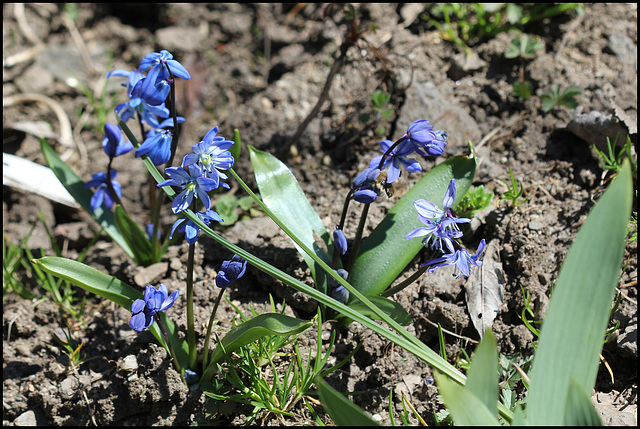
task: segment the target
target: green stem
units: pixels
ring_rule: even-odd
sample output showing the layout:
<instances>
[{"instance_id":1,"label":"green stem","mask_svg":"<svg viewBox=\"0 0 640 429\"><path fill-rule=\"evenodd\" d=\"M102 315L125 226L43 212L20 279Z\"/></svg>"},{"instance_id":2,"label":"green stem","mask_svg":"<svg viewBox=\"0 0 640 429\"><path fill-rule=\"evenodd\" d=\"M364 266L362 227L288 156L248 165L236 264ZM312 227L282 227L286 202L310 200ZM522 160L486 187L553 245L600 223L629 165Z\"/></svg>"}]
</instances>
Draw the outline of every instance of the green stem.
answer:
<instances>
[{"instance_id":1,"label":"green stem","mask_svg":"<svg viewBox=\"0 0 640 429\"><path fill-rule=\"evenodd\" d=\"M163 338L168 348L173 361L175 367L178 372L182 374L181 367L180 369L179 363L172 345L167 333L166 329L159 316L158 313L154 314L154 319L158 325L163 335Z\"/></svg>"},{"instance_id":2,"label":"green stem","mask_svg":"<svg viewBox=\"0 0 640 429\"><path fill-rule=\"evenodd\" d=\"M404 289L410 285L420 277L428 268L426 265L425 267L421 267L411 276L394 287L388 289L379 295L383 297L387 297L392 295Z\"/></svg>"},{"instance_id":3,"label":"green stem","mask_svg":"<svg viewBox=\"0 0 640 429\"><path fill-rule=\"evenodd\" d=\"M208 358L210 339L212 328L214 323L215 317L217 310L225 289L221 288L215 303L214 308L211 314L208 325L205 338L205 342L203 352L203 366L202 373L204 373L208 365Z\"/></svg>"},{"instance_id":4,"label":"green stem","mask_svg":"<svg viewBox=\"0 0 640 429\"><path fill-rule=\"evenodd\" d=\"M189 245L189 250L187 268L187 336L189 347L189 353L190 369L195 370L197 357L194 316L193 301L193 279L194 263L195 243Z\"/></svg>"}]
</instances>

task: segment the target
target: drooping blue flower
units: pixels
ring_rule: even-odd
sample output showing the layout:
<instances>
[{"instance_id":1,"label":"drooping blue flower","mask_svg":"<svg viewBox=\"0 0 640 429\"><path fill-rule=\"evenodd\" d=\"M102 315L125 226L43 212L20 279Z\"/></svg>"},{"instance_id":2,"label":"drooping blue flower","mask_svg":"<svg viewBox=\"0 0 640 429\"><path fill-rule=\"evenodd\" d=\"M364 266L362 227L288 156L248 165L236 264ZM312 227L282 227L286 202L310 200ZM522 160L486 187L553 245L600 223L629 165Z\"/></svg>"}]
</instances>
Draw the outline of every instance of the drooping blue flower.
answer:
<instances>
[{"instance_id":1,"label":"drooping blue flower","mask_svg":"<svg viewBox=\"0 0 640 429\"><path fill-rule=\"evenodd\" d=\"M218 128L217 126L212 129L204 136L203 140L192 147L193 153L187 154L183 159L181 166L183 167L197 163L208 177L214 180L222 186L228 189L229 185L219 180L222 179L228 179L227 175L221 171L226 170L234 166L234 158L228 150L235 142L227 140L221 136L217 136Z\"/></svg>"},{"instance_id":2,"label":"drooping blue flower","mask_svg":"<svg viewBox=\"0 0 640 429\"><path fill-rule=\"evenodd\" d=\"M341 255L345 254L348 248L347 240L345 235L343 231L339 227L337 224L333 234L333 238L336 248Z\"/></svg>"},{"instance_id":3,"label":"drooping blue flower","mask_svg":"<svg viewBox=\"0 0 640 429\"><path fill-rule=\"evenodd\" d=\"M128 72L120 69L115 69L111 72L107 73L107 78L115 76L128 78L127 93L130 100L124 103L118 104L114 110L125 123L137 113L140 114L141 121L155 128L160 124L158 118L165 118L169 117L170 112L163 103L156 105L151 105L138 96L133 96L133 91L136 85L145 76L137 70Z\"/></svg>"},{"instance_id":4,"label":"drooping blue flower","mask_svg":"<svg viewBox=\"0 0 640 429\"><path fill-rule=\"evenodd\" d=\"M126 140L119 127L113 124L106 123L104 128L105 132L105 136L102 141L103 148L106 154L111 158L129 153L133 149L133 145L130 141Z\"/></svg>"},{"instance_id":5,"label":"drooping blue flower","mask_svg":"<svg viewBox=\"0 0 640 429\"><path fill-rule=\"evenodd\" d=\"M343 286L336 281L333 277L328 277L328 286L331 290L330 295L332 298L344 304L348 302L350 294L348 290ZM346 280L348 279L348 272L343 269L337 269L336 273Z\"/></svg>"},{"instance_id":6,"label":"drooping blue flower","mask_svg":"<svg viewBox=\"0 0 640 429\"><path fill-rule=\"evenodd\" d=\"M154 315L160 311L164 311L171 307L179 295L179 291L175 291L169 296L167 287L162 283L157 289L150 285L145 287L144 299L137 299L132 303L131 310L132 315L130 319L129 324L133 329L139 332L150 327L153 323Z\"/></svg>"},{"instance_id":7,"label":"drooping blue flower","mask_svg":"<svg viewBox=\"0 0 640 429\"><path fill-rule=\"evenodd\" d=\"M420 164L416 159L407 158L407 156L415 151L415 147L409 140L405 140L393 149L390 154L386 156L380 168L383 169L389 168L387 175L387 183L392 183L398 179L401 173L400 166L404 167L406 171L410 173L417 172L423 170ZM369 168L378 168L384 155L379 155L370 160ZM380 141L380 146L383 153L385 155L394 142L389 140Z\"/></svg>"},{"instance_id":8,"label":"drooping blue flower","mask_svg":"<svg viewBox=\"0 0 640 429\"><path fill-rule=\"evenodd\" d=\"M182 218L174 222L170 235L171 239L177 228L177 232L185 232L185 238L189 244L193 244L197 241L200 231L200 227L190 219L186 218ZM223 222L223 220L214 210L207 210L203 213L197 212L196 215L207 225L209 225L211 221Z\"/></svg>"},{"instance_id":9,"label":"drooping blue flower","mask_svg":"<svg viewBox=\"0 0 640 429\"><path fill-rule=\"evenodd\" d=\"M463 235L461 231L447 227L453 222L451 219L443 219L440 223L436 223L419 215L420 220L425 224L425 227L420 227L412 231L405 236L406 239L410 239L420 237L424 237L422 242L425 246L429 245L433 248L444 252L443 243L452 253L454 250L453 241Z\"/></svg>"},{"instance_id":10,"label":"drooping blue flower","mask_svg":"<svg viewBox=\"0 0 640 429\"><path fill-rule=\"evenodd\" d=\"M190 165L188 173L183 168L173 167L166 168L165 172L170 178L157 185L158 187L169 186L178 186L183 189L174 199L172 205L172 212L176 214L187 209L195 196L203 202L206 211L211 207L211 201L207 192L217 188L215 181L203 175L201 169L196 165Z\"/></svg>"},{"instance_id":11,"label":"drooping blue flower","mask_svg":"<svg viewBox=\"0 0 640 429\"><path fill-rule=\"evenodd\" d=\"M90 201L90 206L94 211L104 203L105 207L110 210L113 206L115 199L107 183L107 174L104 172L100 172L92 175L92 179L84 184L85 189L93 188L97 188ZM121 186L118 182L114 180L117 176L117 172L111 169L111 182L118 199L122 199Z\"/></svg>"},{"instance_id":12,"label":"drooping blue flower","mask_svg":"<svg viewBox=\"0 0 640 429\"><path fill-rule=\"evenodd\" d=\"M223 289L227 287L244 275L245 271L246 271L247 261L237 255L234 255L231 260L227 260L223 261L221 268L218 272L215 281L217 286Z\"/></svg>"},{"instance_id":13,"label":"drooping blue flower","mask_svg":"<svg viewBox=\"0 0 640 429\"><path fill-rule=\"evenodd\" d=\"M152 241L153 230L154 228L154 224L148 224L145 229L147 239L150 241ZM156 232L157 232L157 236L159 240L161 237L161 232L159 228Z\"/></svg>"},{"instance_id":14,"label":"drooping blue flower","mask_svg":"<svg viewBox=\"0 0 640 429\"><path fill-rule=\"evenodd\" d=\"M174 135L173 128L173 118L168 118L161 123L155 128L149 131L145 140L135 152L135 157L137 158L143 155L147 155L152 161L155 166L161 165L167 163L171 156L171 143ZM186 120L182 117L176 117L179 124Z\"/></svg>"},{"instance_id":15,"label":"drooping blue flower","mask_svg":"<svg viewBox=\"0 0 640 429\"><path fill-rule=\"evenodd\" d=\"M446 254L442 257L433 259L421 265L422 266L427 266L432 265L427 269L431 274L438 268L449 265L455 264L454 274L458 278L462 275L469 277L473 272L471 266L481 267L482 263L479 259L485 247L485 241L483 238L478 247L476 254L470 255L466 248L461 248L451 253Z\"/></svg>"},{"instance_id":16,"label":"drooping blue flower","mask_svg":"<svg viewBox=\"0 0 640 429\"><path fill-rule=\"evenodd\" d=\"M438 156L442 154L447 143L447 133L443 131L433 131L433 127L428 120L422 119L413 122L409 127L405 136L414 146L417 153L423 156Z\"/></svg>"},{"instance_id":17,"label":"drooping blue flower","mask_svg":"<svg viewBox=\"0 0 640 429\"><path fill-rule=\"evenodd\" d=\"M377 180L381 172L379 169L369 167L357 175L353 180L351 188L353 192L351 198L354 200L364 204L369 204L375 202L378 196L378 192L373 189L374 182Z\"/></svg>"},{"instance_id":18,"label":"drooping blue flower","mask_svg":"<svg viewBox=\"0 0 640 429\"><path fill-rule=\"evenodd\" d=\"M142 72L148 70L147 76L140 80L135 86L133 90L133 96L142 98L151 105L158 105L164 102L169 94L173 77L178 77L185 80L189 80L190 76L187 70L176 60L174 60L172 55L168 50L163 50L159 53L154 52L145 56L141 62L139 68Z\"/></svg>"},{"instance_id":19,"label":"drooping blue flower","mask_svg":"<svg viewBox=\"0 0 640 429\"><path fill-rule=\"evenodd\" d=\"M178 61L173 59L173 55L167 50L161 50L160 53L154 52L146 55L141 61L139 68L141 71L145 71L151 67L156 68L166 68L171 74L184 80L190 80L190 75L186 69Z\"/></svg>"}]
</instances>

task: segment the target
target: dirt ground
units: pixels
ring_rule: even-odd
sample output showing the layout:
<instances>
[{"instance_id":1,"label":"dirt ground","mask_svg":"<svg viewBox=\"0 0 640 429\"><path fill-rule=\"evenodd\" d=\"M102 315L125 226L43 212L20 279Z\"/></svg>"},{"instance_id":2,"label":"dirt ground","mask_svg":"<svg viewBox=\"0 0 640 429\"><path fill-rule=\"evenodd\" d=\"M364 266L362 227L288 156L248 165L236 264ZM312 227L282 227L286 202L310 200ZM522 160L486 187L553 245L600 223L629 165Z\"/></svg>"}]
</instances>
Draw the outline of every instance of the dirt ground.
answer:
<instances>
[{"instance_id":1,"label":"dirt ground","mask_svg":"<svg viewBox=\"0 0 640 429\"><path fill-rule=\"evenodd\" d=\"M293 147L287 141L316 104L347 29L346 21L323 18L323 5L242 4L78 5L75 21L63 20L62 5L3 5L3 97L38 93L56 100L71 120L73 146L60 143L61 122L44 103L3 103L3 151L44 164L37 136L17 131L29 121L47 121L53 125L50 142L84 180L107 168L94 108L81 87L99 91L108 69L133 70L145 54L167 48L191 73L192 80L178 83L178 110L186 119L178 154L185 154L216 124L227 138L238 128L244 142L278 156L290 167L328 229L337 223L350 180L379 152L379 140L400 138L412 120L425 119L449 133L449 143L441 159L420 160L424 170L452 156L467 153L467 139L475 144L480 163L474 182L497 194L490 206L476 215L465 243L474 250L481 239L498 241L505 282L505 298L493 326L501 353L531 356L533 336L519 317L524 307L523 288L531 294L537 318L544 318L550 289L580 225L609 182L591 145L604 145L603 135L628 132L635 144L637 136L637 10L634 4L586 4L584 14L569 13L524 28L545 44L535 59L525 62L524 75L537 95L556 84L581 88L576 110L560 106L544 114L539 96L520 102L512 93L512 86L520 77L521 63L503 57L513 34L503 34L474 46L470 63L427 22L421 9L409 4L371 4L358 6L364 23L375 22L379 29L348 50L345 64L332 85L328 100ZM128 326L129 312L79 290L78 297L86 299L83 324L75 323L73 333L89 359L73 372L52 336L63 325L57 306L46 300L35 306L13 294L3 296L3 425L186 425L204 419L205 395L187 390L150 334L138 334ZM326 380L339 391L359 391L351 400L390 425L388 400L391 388L396 423L402 410L402 392L430 425L442 408L428 365L361 326L353 323L339 340L330 363L340 361L359 344L364 345L351 360ZM622 298L609 326L621 323L602 353L612 373L602 363L592 398L607 425L636 425L637 416L637 242L625 248L626 265L617 288ZM445 329L446 354L453 363L464 348L470 355L479 338L468 314L463 282L444 269L423 278L394 297L413 316L409 331L438 351L437 323ZM12 243L18 243L37 222L27 247L54 254L38 215L40 210L67 258L77 258L100 228L85 212L3 185L3 227ZM89 251L85 262L136 286L163 283L185 295L187 242L170 247L161 264L145 269L139 268L104 234ZM311 281L306 266L286 236L267 217L256 217L216 229L226 238L303 281ZM310 318L315 304L252 267L227 295L247 316L251 306L261 311L271 295L287 302L287 314ZM223 259L232 255L206 236L196 245L196 319L202 334L217 292L212 280ZM148 223L147 175L139 160L127 155L115 160L127 210L142 224ZM391 93L392 116L374 123L358 120L362 113L372 113L369 99L375 89ZM502 199L510 169L524 183L527 202L513 209ZM301 402L293 410L295 417L260 416L256 423L297 425L316 423ZM227 404L213 412L215 422L240 426L251 409ZM397 200L398 196L372 206L367 227L371 230ZM234 169L256 190L247 149L243 151ZM106 81L109 107L127 100L117 78ZM225 333L237 313L225 300L219 311L218 333ZM580 126L580 119L592 114L612 118L607 129ZM186 332L184 299L170 309L178 326ZM360 210L350 210L345 235L354 236ZM313 328L299 339L303 351L315 343ZM128 372L121 365L130 354L137 358L138 368ZM399 196L419 177L403 174ZM170 226L176 218L166 209L162 223ZM314 407L321 419L331 422L321 407ZM36 290L34 279L22 278Z\"/></svg>"}]
</instances>

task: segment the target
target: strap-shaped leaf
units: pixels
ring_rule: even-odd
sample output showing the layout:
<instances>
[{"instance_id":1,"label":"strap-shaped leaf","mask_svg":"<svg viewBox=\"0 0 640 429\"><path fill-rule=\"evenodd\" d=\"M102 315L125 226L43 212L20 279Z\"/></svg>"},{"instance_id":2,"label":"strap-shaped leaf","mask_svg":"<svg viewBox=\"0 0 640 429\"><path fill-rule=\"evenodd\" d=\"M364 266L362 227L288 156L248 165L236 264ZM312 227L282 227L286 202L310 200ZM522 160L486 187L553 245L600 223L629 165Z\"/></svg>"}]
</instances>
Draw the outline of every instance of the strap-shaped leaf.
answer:
<instances>
[{"instance_id":1,"label":"strap-shaped leaf","mask_svg":"<svg viewBox=\"0 0 640 429\"><path fill-rule=\"evenodd\" d=\"M584 392L591 392L595 384L601 351L623 256L626 230L632 206L633 187L629 163L625 162L621 171L591 211L579 231L561 268L542 327L540 339L530 375L531 383L525 412L526 416L525 423L535 425L563 425L567 412L570 384L572 380Z\"/></svg>"},{"instance_id":2,"label":"strap-shaped leaf","mask_svg":"<svg viewBox=\"0 0 640 429\"><path fill-rule=\"evenodd\" d=\"M263 202L294 235L320 258L328 264L332 263L326 251L315 243L314 232L318 234L326 244L328 249L332 248L332 240L324 225L315 211L310 204L295 177L285 164L270 154L248 146L255 177ZM311 257L294 242L295 247L300 253L309 267L318 289L325 292L326 286L326 278L323 271Z\"/></svg>"},{"instance_id":3,"label":"strap-shaped leaf","mask_svg":"<svg viewBox=\"0 0 640 429\"><path fill-rule=\"evenodd\" d=\"M265 313L257 316L231 329L224 337L221 341L222 347L218 343L211 356L210 362L202 378L202 382L208 381L217 371L217 363L221 362L225 354L265 336L277 335L284 336L290 336L302 332L312 325L313 321L306 321L284 315L277 313Z\"/></svg>"},{"instance_id":4,"label":"strap-shaped leaf","mask_svg":"<svg viewBox=\"0 0 640 429\"><path fill-rule=\"evenodd\" d=\"M430 201L441 208L444 196L451 180L455 178L457 190L455 205L464 195L471 185L475 173L476 161L472 158L458 156L450 159L436 166L426 174L398 201L381 222L363 242L357 260L350 277L352 285L365 296L379 295L393 282L420 250L423 246L420 238L408 240L404 237L414 229L424 226L419 220L413 202L419 199Z\"/></svg>"},{"instance_id":5,"label":"strap-shaped leaf","mask_svg":"<svg viewBox=\"0 0 640 429\"><path fill-rule=\"evenodd\" d=\"M342 394L336 390L320 377L315 377L315 381L322 404L329 414L337 426L379 426L379 423L375 421L359 407L350 401Z\"/></svg>"},{"instance_id":6,"label":"strap-shaped leaf","mask_svg":"<svg viewBox=\"0 0 640 429\"><path fill-rule=\"evenodd\" d=\"M134 300L143 298L143 294L131 286L113 277L94 268L73 260L59 257L43 257L32 262L48 273L67 280L81 288L97 295L110 300L129 311ZM161 312L161 317L181 368L188 368L188 346L186 342L178 337L176 326ZM162 333L155 322L149 329L161 345L165 345Z\"/></svg>"},{"instance_id":7,"label":"strap-shaped leaf","mask_svg":"<svg viewBox=\"0 0 640 429\"><path fill-rule=\"evenodd\" d=\"M48 165L66 189L90 216L91 215L112 239L115 243L119 245L127 255L134 259L134 253L116 226L115 217L113 212L100 207L95 210L91 208L90 201L93 194L90 190L84 188L84 182L65 162L61 160L57 154L46 141L41 140L41 150Z\"/></svg>"},{"instance_id":8,"label":"strap-shaped leaf","mask_svg":"<svg viewBox=\"0 0 640 429\"><path fill-rule=\"evenodd\" d=\"M410 324L412 320L409 314L401 305L394 301L380 296L370 296L368 299L396 322L403 326L406 326ZM359 300L355 299L349 303L349 307L358 312L375 320L381 320L375 313Z\"/></svg>"},{"instance_id":9,"label":"strap-shaped leaf","mask_svg":"<svg viewBox=\"0 0 640 429\"><path fill-rule=\"evenodd\" d=\"M567 401L567 407L565 415L564 425L570 427L575 426L579 427L586 426L603 426L599 415L589 397L573 378L570 382Z\"/></svg>"},{"instance_id":10,"label":"strap-shaped leaf","mask_svg":"<svg viewBox=\"0 0 640 429\"><path fill-rule=\"evenodd\" d=\"M480 344L476 347L474 356L471 362L470 368L467 374L467 380L465 387L477 396L487 408L491 415L498 417L498 400L499 390L498 385L499 381L498 376L498 353L496 340L491 330L487 329Z\"/></svg>"},{"instance_id":11,"label":"strap-shaped leaf","mask_svg":"<svg viewBox=\"0 0 640 429\"><path fill-rule=\"evenodd\" d=\"M119 230L132 251L134 255L134 259L136 263L144 267L160 261L154 258L154 253L151 242L147 238L145 234L142 230L126 213L122 207L118 206L117 205L115 215L116 225Z\"/></svg>"},{"instance_id":12,"label":"strap-shaped leaf","mask_svg":"<svg viewBox=\"0 0 640 429\"><path fill-rule=\"evenodd\" d=\"M458 385L441 374L436 371L435 376L438 387L439 394L443 397L445 405L449 409L454 422L458 426L498 426L499 422L497 416L490 411L480 398L467 388Z\"/></svg>"}]
</instances>

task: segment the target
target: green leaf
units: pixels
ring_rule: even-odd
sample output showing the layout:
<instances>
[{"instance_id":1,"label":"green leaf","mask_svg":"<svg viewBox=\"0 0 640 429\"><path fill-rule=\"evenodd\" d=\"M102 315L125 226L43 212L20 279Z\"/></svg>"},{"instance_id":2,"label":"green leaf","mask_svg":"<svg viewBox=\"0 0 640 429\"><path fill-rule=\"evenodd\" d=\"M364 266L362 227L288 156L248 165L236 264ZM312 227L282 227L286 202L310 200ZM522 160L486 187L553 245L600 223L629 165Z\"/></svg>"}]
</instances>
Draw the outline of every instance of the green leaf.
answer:
<instances>
[{"instance_id":1,"label":"green leaf","mask_svg":"<svg viewBox=\"0 0 640 429\"><path fill-rule=\"evenodd\" d=\"M212 354L207 368L202 377L203 382L208 381L217 371L217 364L224 359L225 353L229 353L238 348L248 344L262 337L271 335L290 336L304 331L312 325L314 321L306 321L276 313L265 313L257 316L231 329L224 337L221 341L222 347L218 344Z\"/></svg>"},{"instance_id":2,"label":"green leaf","mask_svg":"<svg viewBox=\"0 0 640 429\"><path fill-rule=\"evenodd\" d=\"M567 401L567 412L566 410L564 425L567 426L576 426L580 427L585 426L603 426L599 416L599 415L589 397L574 379L571 379L569 389Z\"/></svg>"},{"instance_id":3,"label":"green leaf","mask_svg":"<svg viewBox=\"0 0 640 429\"><path fill-rule=\"evenodd\" d=\"M143 231L126 213L122 207L118 205L116 208L115 217L116 225L119 230L132 251L134 255L134 259L136 264L146 267L160 261L155 259L152 247L152 243L147 238Z\"/></svg>"},{"instance_id":4,"label":"green leaf","mask_svg":"<svg viewBox=\"0 0 640 429\"><path fill-rule=\"evenodd\" d=\"M535 425L562 425L565 420L570 383L573 378L583 392L591 392L595 383L604 336L623 258L626 226L631 212L633 189L629 164L625 162L621 171L597 203L582 226L561 268L541 331L541 335L530 375L531 383L525 412L527 423Z\"/></svg>"},{"instance_id":5,"label":"green leaf","mask_svg":"<svg viewBox=\"0 0 640 429\"><path fill-rule=\"evenodd\" d=\"M438 387L439 394L443 397L445 405L449 410L454 421L457 426L498 426L499 422L496 415L490 411L482 400L469 389L456 384L436 371L435 376Z\"/></svg>"},{"instance_id":6,"label":"green leaf","mask_svg":"<svg viewBox=\"0 0 640 429\"><path fill-rule=\"evenodd\" d=\"M270 154L249 146L251 162L253 166L255 176L263 202L296 237L316 254L325 263L330 264L331 260L327 252L315 243L314 232L322 238L328 249L332 249L332 241L328 232L317 214L310 204L295 177L285 164ZM326 278L323 271L312 258L294 242L295 247L300 253L309 267L318 289L322 291L326 291Z\"/></svg>"},{"instance_id":7,"label":"green leaf","mask_svg":"<svg viewBox=\"0 0 640 429\"><path fill-rule=\"evenodd\" d=\"M390 299L379 296L371 296L367 298L395 321L401 325L406 326L410 324L412 320L409 314L401 305ZM380 320L380 318L362 302L355 299L354 301L349 303L349 307L374 320Z\"/></svg>"},{"instance_id":8,"label":"green leaf","mask_svg":"<svg viewBox=\"0 0 640 429\"><path fill-rule=\"evenodd\" d=\"M405 236L414 229L424 226L419 219L413 204L417 199L425 199L442 208L442 201L451 180L455 178L457 190L456 203L465 195L471 184L475 173L476 162L474 158L458 156L445 161L432 169L415 184L394 206L371 234L363 241L359 255L351 274L351 284L366 297L380 294L393 282L420 250L423 246L420 239L407 240Z\"/></svg>"},{"instance_id":9,"label":"green leaf","mask_svg":"<svg viewBox=\"0 0 640 429\"><path fill-rule=\"evenodd\" d=\"M379 426L380 424L372 419L366 412L350 401L342 394L337 391L320 377L316 377L314 381L317 387L320 398L323 405L337 426Z\"/></svg>"},{"instance_id":10,"label":"green leaf","mask_svg":"<svg viewBox=\"0 0 640 429\"><path fill-rule=\"evenodd\" d=\"M66 189L83 208L87 213L93 217L96 221L112 239L112 240L122 248L125 253L133 259L134 253L127 243L125 239L119 231L116 225L114 213L101 207L97 208L95 211L91 208L90 201L93 194L90 189L84 189L84 183L80 177L64 162L59 157L53 148L45 141L45 140L41 140L41 150L48 165Z\"/></svg>"},{"instance_id":11,"label":"green leaf","mask_svg":"<svg viewBox=\"0 0 640 429\"><path fill-rule=\"evenodd\" d=\"M492 332L489 328L485 333L483 339L477 347L468 372L465 387L477 397L486 406L488 411L494 416L498 416L498 410L497 406L499 393L498 382L498 357L497 344Z\"/></svg>"},{"instance_id":12,"label":"green leaf","mask_svg":"<svg viewBox=\"0 0 640 429\"><path fill-rule=\"evenodd\" d=\"M66 280L87 291L108 299L129 311L134 300L143 298L143 294L131 286L113 277L94 268L73 260L59 257L45 257L31 261L46 272ZM181 368L188 368L188 347L187 342L179 338L175 325L161 312L160 317L164 324ZM149 329L161 345L165 346L162 333L155 322Z\"/></svg>"}]
</instances>

